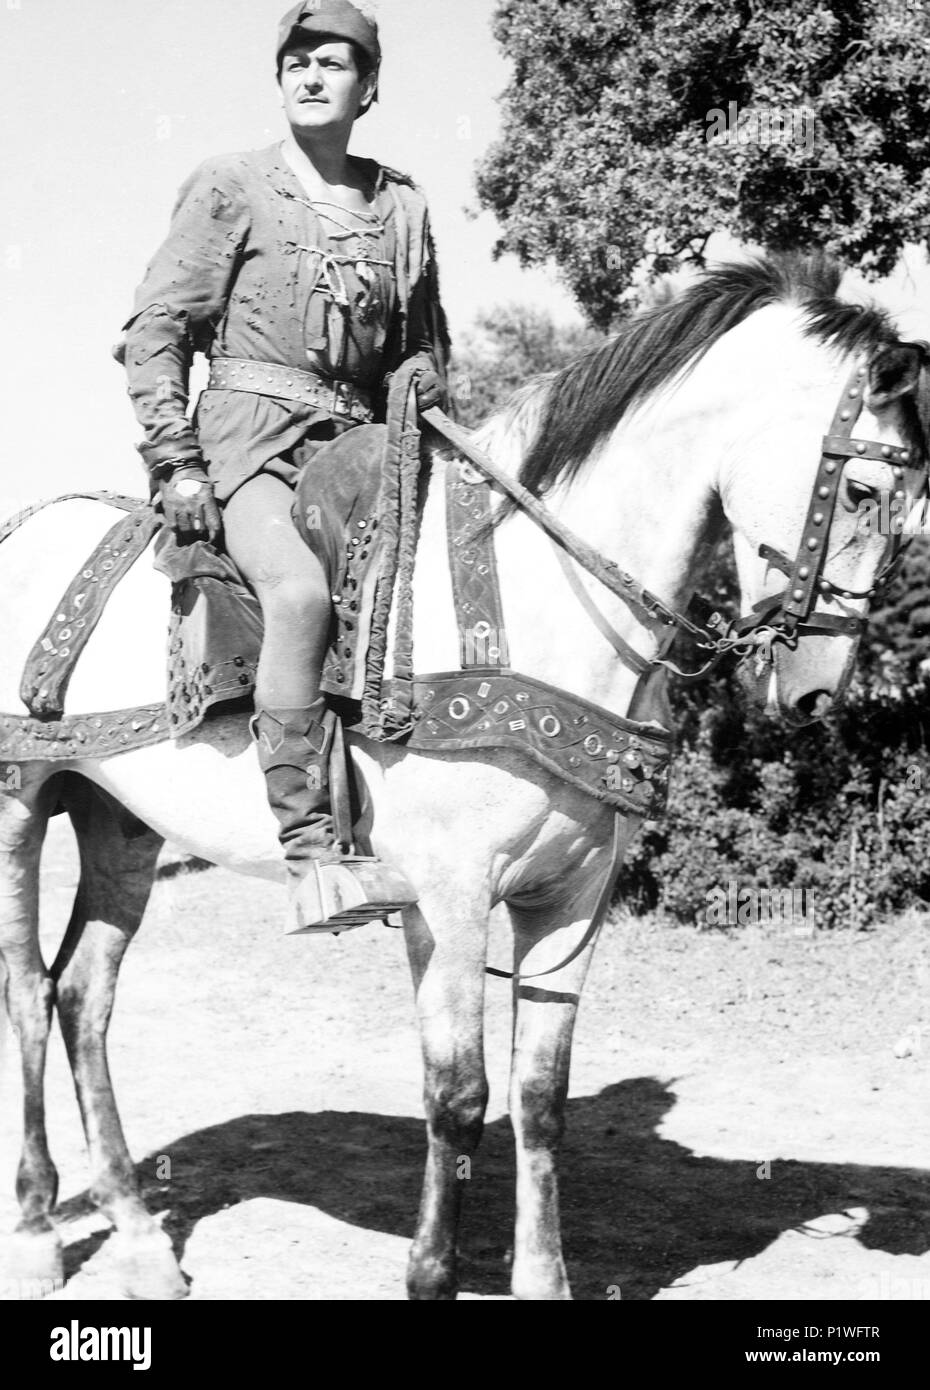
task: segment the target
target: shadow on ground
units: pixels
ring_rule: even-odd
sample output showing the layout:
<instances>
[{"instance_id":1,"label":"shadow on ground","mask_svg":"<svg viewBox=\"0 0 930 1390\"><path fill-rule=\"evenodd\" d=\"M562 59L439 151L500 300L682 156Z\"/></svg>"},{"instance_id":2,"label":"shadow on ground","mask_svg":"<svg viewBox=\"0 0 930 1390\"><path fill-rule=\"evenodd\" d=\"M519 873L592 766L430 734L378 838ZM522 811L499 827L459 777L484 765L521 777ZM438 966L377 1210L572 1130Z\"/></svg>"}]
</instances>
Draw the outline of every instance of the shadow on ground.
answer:
<instances>
[{"instance_id":1,"label":"shadow on ground","mask_svg":"<svg viewBox=\"0 0 930 1390\"><path fill-rule=\"evenodd\" d=\"M621 1285L624 1299L648 1299L695 1267L756 1257L781 1234L827 1213L865 1206L871 1215L858 1238L864 1246L894 1254L923 1255L930 1247L930 1207L924 1170L773 1161L771 1180L759 1180L756 1163L701 1157L657 1134L656 1129L675 1099L673 1091L653 1078L637 1078L609 1086L595 1096L570 1100L562 1165L562 1224L566 1259L575 1299L604 1300L611 1285ZM328 1111L246 1116L187 1135L160 1152L171 1157L172 1182L155 1183L156 1154L138 1166L149 1211L168 1214L165 1223L181 1259L190 1232L200 1220L228 1206L262 1197L310 1205L355 1226L410 1238L418 1205L425 1147L424 1123L409 1117ZM514 1193L512 1134L507 1119L490 1124L472 1167L462 1239L462 1289L481 1295L507 1294ZM106 1236L97 1235L67 1248L68 1278L94 1253ZM89 1209L86 1193L61 1206L65 1220Z\"/></svg>"}]
</instances>

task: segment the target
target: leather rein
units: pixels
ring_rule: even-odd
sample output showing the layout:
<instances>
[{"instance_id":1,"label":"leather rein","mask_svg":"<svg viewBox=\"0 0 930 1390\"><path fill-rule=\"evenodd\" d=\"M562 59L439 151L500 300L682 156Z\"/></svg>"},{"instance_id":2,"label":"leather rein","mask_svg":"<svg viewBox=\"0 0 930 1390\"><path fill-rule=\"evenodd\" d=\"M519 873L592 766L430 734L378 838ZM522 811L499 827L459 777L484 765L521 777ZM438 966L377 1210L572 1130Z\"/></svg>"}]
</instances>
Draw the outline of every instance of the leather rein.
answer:
<instances>
[{"instance_id":1,"label":"leather rein","mask_svg":"<svg viewBox=\"0 0 930 1390\"><path fill-rule=\"evenodd\" d=\"M742 660L755 653L760 661L770 660L773 643L780 641L793 648L802 634L862 636L868 616L849 612L837 615L814 612L819 596L837 601L873 598L878 588L887 583L899 564L906 544L900 535L891 535L887 556L872 588L858 592L835 586L824 575L830 534L845 463L851 457L890 463L896 483L895 500L903 499L905 474L916 475L916 496L927 488L927 470L910 467L909 448L853 438L852 431L861 412L867 364L860 362L847 380L824 441L797 557L793 563L778 548L762 543L758 554L787 576L787 586L779 593L760 600L748 614L729 623L721 613L711 611L705 621L695 620L664 603L611 560L587 544L553 514L539 498L507 474L473 443L468 433L435 407L422 412L422 418L490 479L545 531L559 548L624 602L637 620L659 636L659 652L647 659L621 642L616 648L624 662L640 675L652 667L663 667L688 680L702 677L728 655ZM677 632L686 635L706 657L697 669L685 672L664 656Z\"/></svg>"}]
</instances>

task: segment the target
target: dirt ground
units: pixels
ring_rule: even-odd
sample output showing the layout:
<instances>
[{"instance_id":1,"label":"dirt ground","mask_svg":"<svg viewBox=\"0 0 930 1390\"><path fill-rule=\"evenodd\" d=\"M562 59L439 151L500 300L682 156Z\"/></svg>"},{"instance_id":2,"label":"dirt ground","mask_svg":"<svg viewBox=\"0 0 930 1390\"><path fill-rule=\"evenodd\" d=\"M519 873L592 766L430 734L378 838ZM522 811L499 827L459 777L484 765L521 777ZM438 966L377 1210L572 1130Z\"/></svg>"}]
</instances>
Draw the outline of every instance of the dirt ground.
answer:
<instances>
[{"instance_id":1,"label":"dirt ground","mask_svg":"<svg viewBox=\"0 0 930 1390\"><path fill-rule=\"evenodd\" d=\"M913 915L872 932L796 935L782 928L744 928L728 934L616 920L604 930L585 994L576 1038L563 1171L563 1238L575 1296L582 1300L930 1299L930 1109L926 1102L930 1054L930 920ZM213 870L163 880L124 967L111 1034L112 1069L125 1127L150 1203L176 1242L193 1299L402 1299L406 1253L416 1211L424 1149L418 1042L401 933L378 926L338 937L285 938L279 929L283 891ZM463 1298L505 1298L513 1200L511 1141L505 1110L509 1017L507 984L489 979L487 1021L491 1100L485 1139L472 1169L463 1244ZM48 1103L52 1154L59 1168L68 1281L59 1299L118 1297L106 1228L87 1203L84 1141L58 1034L49 1061ZM0 1062L0 1234L13 1228L19 1094L12 1039L5 1034ZM54 823L43 879L44 942L51 951L67 917L77 869L67 826ZM506 964L506 933L499 930L492 958Z\"/></svg>"}]
</instances>

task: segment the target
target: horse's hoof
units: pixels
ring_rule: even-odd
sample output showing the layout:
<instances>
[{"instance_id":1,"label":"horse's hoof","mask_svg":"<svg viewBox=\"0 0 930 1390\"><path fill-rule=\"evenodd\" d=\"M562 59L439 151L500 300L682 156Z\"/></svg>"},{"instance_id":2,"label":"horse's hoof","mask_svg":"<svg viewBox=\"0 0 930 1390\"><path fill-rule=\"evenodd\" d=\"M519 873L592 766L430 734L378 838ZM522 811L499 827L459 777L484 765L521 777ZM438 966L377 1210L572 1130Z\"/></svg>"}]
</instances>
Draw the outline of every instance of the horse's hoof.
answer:
<instances>
[{"instance_id":1,"label":"horse's hoof","mask_svg":"<svg viewBox=\"0 0 930 1390\"><path fill-rule=\"evenodd\" d=\"M0 1257L0 1298L7 1300L38 1300L62 1289L65 1282L62 1244L56 1231L50 1228L34 1233L19 1231L5 1239Z\"/></svg>"},{"instance_id":2,"label":"horse's hoof","mask_svg":"<svg viewBox=\"0 0 930 1390\"><path fill-rule=\"evenodd\" d=\"M408 1268L406 1286L409 1301L453 1301L457 1298L458 1286L456 1263L430 1258L411 1259Z\"/></svg>"},{"instance_id":3,"label":"horse's hoof","mask_svg":"<svg viewBox=\"0 0 930 1390\"><path fill-rule=\"evenodd\" d=\"M542 1263L531 1268L515 1266L511 1279L511 1291L515 1299L522 1301L572 1301L572 1295L564 1265L559 1260L557 1264Z\"/></svg>"},{"instance_id":4,"label":"horse's hoof","mask_svg":"<svg viewBox=\"0 0 930 1390\"><path fill-rule=\"evenodd\" d=\"M115 1232L107 1245L116 1264L121 1286L127 1298L136 1300L159 1301L178 1301L189 1295L189 1284L181 1272L169 1238L164 1232L158 1231L144 1236L128 1237Z\"/></svg>"}]
</instances>

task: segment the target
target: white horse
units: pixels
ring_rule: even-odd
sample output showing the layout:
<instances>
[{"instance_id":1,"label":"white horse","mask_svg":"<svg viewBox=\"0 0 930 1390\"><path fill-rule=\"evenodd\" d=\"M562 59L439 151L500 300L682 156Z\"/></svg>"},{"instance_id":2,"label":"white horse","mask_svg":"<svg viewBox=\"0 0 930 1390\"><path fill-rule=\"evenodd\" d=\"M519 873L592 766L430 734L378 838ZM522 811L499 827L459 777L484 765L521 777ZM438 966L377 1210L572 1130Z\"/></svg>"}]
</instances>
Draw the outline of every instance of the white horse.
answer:
<instances>
[{"instance_id":1,"label":"white horse","mask_svg":"<svg viewBox=\"0 0 930 1390\"><path fill-rule=\"evenodd\" d=\"M832 587L817 599L817 614L862 614L870 592L885 556L885 542L857 525L856 504L903 486L886 456L904 444L923 462L921 349L900 344L881 311L844 305L835 296L839 275L821 263L755 262L710 272L680 298L633 321L614 342L520 395L476 437L500 465L545 498L555 515L677 610L689 601L708 547L728 521L735 539L743 612L785 587L785 575L759 552L761 544L798 554L825 432L851 369L861 361L864 406L854 435L888 447L844 463L825 565ZM428 1141L425 1183L407 1280L411 1298L454 1298L461 1162L479 1143L487 1097L482 1033L487 932L490 909L507 903L514 934L514 968L526 976L559 966L535 989L516 982L510 1102L517 1152L516 1234L511 1287L523 1299L570 1298L561 1247L556 1169L577 1003L592 953L592 941L565 963L585 933L611 853L611 809L514 753L421 754L351 738L352 752L373 807L373 846L419 886L419 903L403 920L422 1036ZM61 1246L52 1220L58 1182L44 1132L43 1071L52 1011L57 1008L85 1126L95 1200L114 1226L128 1294L177 1298L187 1291L169 1241L144 1207L106 1069L106 1033L120 960L144 913L162 840L241 873L284 881L283 863L244 715L211 718L194 736L99 760L0 766L0 941L10 1014L21 1046L25 1093L24 1142L17 1186L22 1215L13 1246L14 1278L60 1279ZM654 663L642 679L617 658L609 630L651 663L657 652L657 632L581 569L569 578L552 542L518 509L497 527L498 562L512 667L634 719L667 723L664 668ZM114 516L102 503L60 502L22 526L0 548L0 711L22 715L18 686L24 659L70 578ZM114 709L159 699L168 581L139 563L118 588L71 682L71 711ZM792 723L824 713L851 675L856 635L803 631L756 661L756 692ZM459 649L448 569L441 483L447 463L437 460L425 511L415 577L415 659L419 672L457 668ZM46 968L38 946L38 861L49 815L62 806L71 817L81 852L81 880L58 959ZM635 835L641 816L623 820L622 842Z\"/></svg>"}]
</instances>

